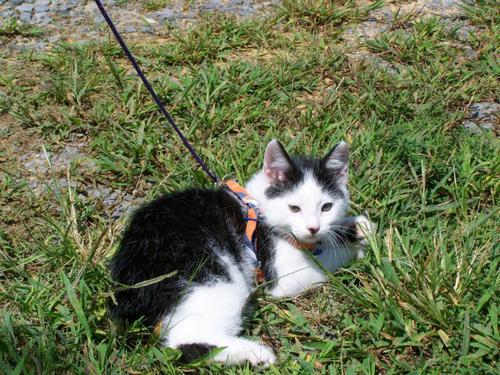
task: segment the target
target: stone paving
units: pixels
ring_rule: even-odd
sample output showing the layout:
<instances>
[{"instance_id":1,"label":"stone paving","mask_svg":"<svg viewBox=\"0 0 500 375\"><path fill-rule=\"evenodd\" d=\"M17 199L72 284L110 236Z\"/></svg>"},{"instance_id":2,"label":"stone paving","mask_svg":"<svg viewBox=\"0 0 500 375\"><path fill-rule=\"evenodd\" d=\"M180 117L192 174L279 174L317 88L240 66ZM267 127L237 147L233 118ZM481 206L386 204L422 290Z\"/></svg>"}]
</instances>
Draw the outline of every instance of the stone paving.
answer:
<instances>
[{"instance_id":1,"label":"stone paving","mask_svg":"<svg viewBox=\"0 0 500 375\"><path fill-rule=\"evenodd\" d=\"M44 33L36 38L17 37L7 43L4 47L15 49L43 49L49 44L59 40L82 41L98 38L102 34L104 21L98 11L95 2L88 0L0 0L0 26L9 19L37 26L43 29ZM147 6L148 1L102 0L120 30L125 34L143 33L148 34L160 34L165 31L165 27L181 27L194 22L201 13L214 11L231 14L241 17L255 16L267 11L273 4L277 4L280 0L169 0L165 6L158 0L159 7L153 9ZM423 16L438 16L451 27L458 27L458 32L466 40L469 34L474 33L474 27L463 21L463 25L457 24L463 17L462 0L419 0L415 1L387 1L385 6L372 12L366 21L347 30L345 37L347 42L357 39L371 38L392 28L397 10L399 17L412 13Z\"/></svg>"},{"instance_id":2,"label":"stone paving","mask_svg":"<svg viewBox=\"0 0 500 375\"><path fill-rule=\"evenodd\" d=\"M100 14L94 1L68 0L0 0L0 26L8 20L14 19L19 22L30 24L42 28L44 33L35 39L19 36L9 41L4 47L14 50L43 49L49 44L60 40L73 41L86 41L98 38L103 35L103 31L107 31L104 26L104 20ZM216 0L198 1L172 0L166 5L153 10L147 7L147 1L102 0L104 5L121 32L125 34L146 34L153 35L160 34L170 27L183 27L196 21L201 13L214 11L231 14L240 17L254 16L267 10L277 0Z\"/></svg>"}]
</instances>

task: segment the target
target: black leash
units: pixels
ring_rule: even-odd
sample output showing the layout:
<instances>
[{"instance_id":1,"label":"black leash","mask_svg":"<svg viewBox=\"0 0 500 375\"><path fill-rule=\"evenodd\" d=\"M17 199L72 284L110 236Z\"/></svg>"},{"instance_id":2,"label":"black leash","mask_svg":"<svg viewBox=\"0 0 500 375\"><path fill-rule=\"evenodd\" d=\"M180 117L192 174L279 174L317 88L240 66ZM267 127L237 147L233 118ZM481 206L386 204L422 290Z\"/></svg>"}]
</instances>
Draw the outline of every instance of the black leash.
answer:
<instances>
[{"instance_id":1,"label":"black leash","mask_svg":"<svg viewBox=\"0 0 500 375\"><path fill-rule=\"evenodd\" d=\"M170 124L191 154L207 175L216 183L220 181L218 177L211 171L194 149L178 127L172 117L166 109L158 96L152 87L132 54L125 43L105 9L100 0L95 0L95 2L107 23L128 59L133 66L157 105L159 110L169 123Z\"/></svg>"}]
</instances>

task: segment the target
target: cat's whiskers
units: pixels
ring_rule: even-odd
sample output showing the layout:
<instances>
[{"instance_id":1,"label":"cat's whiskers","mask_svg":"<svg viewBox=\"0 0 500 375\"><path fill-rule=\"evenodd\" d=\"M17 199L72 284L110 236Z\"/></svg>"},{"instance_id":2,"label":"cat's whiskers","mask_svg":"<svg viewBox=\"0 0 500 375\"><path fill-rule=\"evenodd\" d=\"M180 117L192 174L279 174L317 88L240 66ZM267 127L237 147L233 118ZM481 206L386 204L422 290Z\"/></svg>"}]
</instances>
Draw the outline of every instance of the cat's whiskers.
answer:
<instances>
[{"instance_id":1,"label":"cat's whiskers","mask_svg":"<svg viewBox=\"0 0 500 375\"><path fill-rule=\"evenodd\" d=\"M331 231L327 233L327 238L330 239L335 247L347 246L346 240L341 236L337 233Z\"/></svg>"},{"instance_id":2,"label":"cat's whiskers","mask_svg":"<svg viewBox=\"0 0 500 375\"><path fill-rule=\"evenodd\" d=\"M335 224L331 224L330 227L330 231L341 232L339 233L347 234L354 229L348 227Z\"/></svg>"}]
</instances>

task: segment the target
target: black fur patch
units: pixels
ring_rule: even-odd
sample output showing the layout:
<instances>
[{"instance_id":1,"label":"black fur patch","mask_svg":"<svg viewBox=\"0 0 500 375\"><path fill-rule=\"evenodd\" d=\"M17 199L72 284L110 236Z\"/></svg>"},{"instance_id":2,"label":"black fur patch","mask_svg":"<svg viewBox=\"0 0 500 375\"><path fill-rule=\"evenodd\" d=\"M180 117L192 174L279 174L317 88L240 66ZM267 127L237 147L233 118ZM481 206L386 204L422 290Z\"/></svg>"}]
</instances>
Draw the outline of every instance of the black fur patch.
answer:
<instances>
[{"instance_id":1,"label":"black fur patch","mask_svg":"<svg viewBox=\"0 0 500 375\"><path fill-rule=\"evenodd\" d=\"M207 344L186 344L185 345L181 345L177 348L182 352L181 362L188 363L207 355L212 350L217 347Z\"/></svg>"}]
</instances>

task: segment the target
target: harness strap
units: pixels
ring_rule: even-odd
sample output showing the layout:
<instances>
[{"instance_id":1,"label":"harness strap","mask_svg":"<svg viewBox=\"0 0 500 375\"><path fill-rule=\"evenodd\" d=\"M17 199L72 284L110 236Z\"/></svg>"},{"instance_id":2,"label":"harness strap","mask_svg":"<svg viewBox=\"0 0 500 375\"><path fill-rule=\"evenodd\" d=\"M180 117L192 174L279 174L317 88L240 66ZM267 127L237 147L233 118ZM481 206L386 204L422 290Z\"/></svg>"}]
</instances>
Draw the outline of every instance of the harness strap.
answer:
<instances>
[{"instance_id":1,"label":"harness strap","mask_svg":"<svg viewBox=\"0 0 500 375\"><path fill-rule=\"evenodd\" d=\"M245 217L246 224L245 231L245 245L251 249L253 254L254 259L258 264L257 251L257 239L256 232L258 221L259 212L258 211L257 203L249 194L245 189L234 180L229 180L224 182L225 187L237 197L242 206L246 208Z\"/></svg>"},{"instance_id":2,"label":"harness strap","mask_svg":"<svg viewBox=\"0 0 500 375\"><path fill-rule=\"evenodd\" d=\"M244 240L245 244L251 251L252 256L256 265L255 274L255 284L261 284L266 281L264 272L260 266L260 262L257 255L257 237L256 233L259 217L259 211L257 201L253 199L245 189L234 180L229 180L224 182L224 186L237 197L242 206L246 208L245 217L246 224Z\"/></svg>"}]
</instances>

